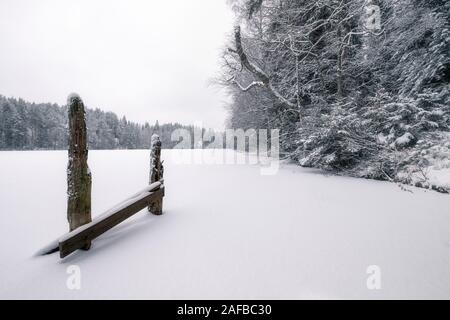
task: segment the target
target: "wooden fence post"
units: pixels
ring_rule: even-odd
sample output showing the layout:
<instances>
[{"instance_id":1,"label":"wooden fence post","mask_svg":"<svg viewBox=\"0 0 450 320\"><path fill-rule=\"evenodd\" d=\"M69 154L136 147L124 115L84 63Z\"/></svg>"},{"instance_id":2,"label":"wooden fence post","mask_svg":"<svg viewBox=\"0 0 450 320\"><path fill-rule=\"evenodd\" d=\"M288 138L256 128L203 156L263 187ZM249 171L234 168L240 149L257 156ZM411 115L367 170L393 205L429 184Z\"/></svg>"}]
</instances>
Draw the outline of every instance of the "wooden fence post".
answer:
<instances>
[{"instance_id":1,"label":"wooden fence post","mask_svg":"<svg viewBox=\"0 0 450 320\"><path fill-rule=\"evenodd\" d=\"M69 143L69 158L67 174L68 190L68 196L67 217L71 231L87 223L91 222L91 183L92 185L91 174L87 162L88 157L87 138L87 131L86 126L84 104L80 97L76 94L71 94L68 98ZM86 245L84 249L90 249L90 240Z\"/></svg>"},{"instance_id":2,"label":"wooden fence post","mask_svg":"<svg viewBox=\"0 0 450 320\"><path fill-rule=\"evenodd\" d=\"M159 136L154 133L151 138L151 144L150 167L150 178L149 180L150 184L163 180L163 173L164 169L161 160L161 142ZM148 210L155 215L162 215L162 209L163 201L162 196L161 198L149 203Z\"/></svg>"}]
</instances>

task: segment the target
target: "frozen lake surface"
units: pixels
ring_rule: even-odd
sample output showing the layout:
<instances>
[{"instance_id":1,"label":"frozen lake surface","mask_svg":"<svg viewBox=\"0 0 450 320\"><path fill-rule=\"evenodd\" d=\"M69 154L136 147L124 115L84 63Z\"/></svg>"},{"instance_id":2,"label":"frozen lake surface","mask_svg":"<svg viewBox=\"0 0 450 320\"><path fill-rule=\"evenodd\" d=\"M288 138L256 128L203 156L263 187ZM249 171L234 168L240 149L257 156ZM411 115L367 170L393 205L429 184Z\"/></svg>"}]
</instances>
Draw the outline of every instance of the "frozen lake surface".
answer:
<instances>
[{"instance_id":1,"label":"frozen lake surface","mask_svg":"<svg viewBox=\"0 0 450 320\"><path fill-rule=\"evenodd\" d=\"M28 298L95 299L99 298L172 299L246 299L359 298L365 299L394 298L450 298L450 196L430 191L407 187L413 192L404 192L395 184L382 182L324 175L320 172L284 164L276 175L262 175L257 165L180 164L174 160L174 151L163 150L166 192L163 216L157 217L143 211L98 238L89 252L79 251L60 261L58 253L38 258L33 256L42 246L66 232L66 177L67 151L0 152L0 299ZM90 151L89 163L93 176L93 217L99 214L148 185L149 150L130 151ZM68 278L67 267L77 265L81 272L81 290L69 290L66 284ZM367 267L377 265L381 273L381 289L369 290L367 286Z\"/></svg>"}]
</instances>

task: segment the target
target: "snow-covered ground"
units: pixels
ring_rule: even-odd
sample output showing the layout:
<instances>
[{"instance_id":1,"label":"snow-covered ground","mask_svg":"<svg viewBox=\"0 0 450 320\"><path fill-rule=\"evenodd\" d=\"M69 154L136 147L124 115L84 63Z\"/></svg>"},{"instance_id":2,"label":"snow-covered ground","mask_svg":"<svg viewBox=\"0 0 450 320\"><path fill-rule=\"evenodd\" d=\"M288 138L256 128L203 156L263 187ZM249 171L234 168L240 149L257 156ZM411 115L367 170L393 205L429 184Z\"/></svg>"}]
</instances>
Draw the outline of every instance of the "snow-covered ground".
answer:
<instances>
[{"instance_id":1,"label":"snow-covered ground","mask_svg":"<svg viewBox=\"0 0 450 320\"><path fill-rule=\"evenodd\" d=\"M67 231L66 212L66 177L67 151L0 152L0 298L55 298L70 299L93 298L149 298L153 299L202 298L298 299L309 298L450 298L450 196L430 191L408 187L412 192L402 191L396 184L324 175L318 171L283 165L278 174L263 176L256 165L225 165L177 164L172 156L174 151L163 150L166 192L163 216L157 217L143 211L95 240L90 252L79 251L60 261L57 254L34 258L34 253L44 245ZM93 216L97 215L144 187L148 181L149 151L91 151L89 161L93 177ZM367 267L377 265L381 271L381 290L369 290L366 285ZM78 265L81 271L81 290L69 290L66 284L68 278L67 267Z\"/></svg>"}]
</instances>

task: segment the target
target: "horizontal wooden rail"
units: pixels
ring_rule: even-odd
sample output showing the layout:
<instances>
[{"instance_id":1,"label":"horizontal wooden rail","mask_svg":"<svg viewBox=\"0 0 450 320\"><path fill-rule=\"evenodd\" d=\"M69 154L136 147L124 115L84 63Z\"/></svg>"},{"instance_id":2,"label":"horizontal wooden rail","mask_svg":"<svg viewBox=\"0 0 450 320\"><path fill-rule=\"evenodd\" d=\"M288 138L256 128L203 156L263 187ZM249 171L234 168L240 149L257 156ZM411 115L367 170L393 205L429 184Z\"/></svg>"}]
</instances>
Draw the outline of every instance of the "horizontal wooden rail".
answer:
<instances>
[{"instance_id":1,"label":"horizontal wooden rail","mask_svg":"<svg viewBox=\"0 0 450 320\"><path fill-rule=\"evenodd\" d=\"M63 258L76 250L84 247L89 242L125 220L146 207L154 200L161 199L164 195L164 185L160 182L155 182L148 187L112 208L94 219L89 223L82 226L68 233L59 239L59 245L60 257Z\"/></svg>"}]
</instances>

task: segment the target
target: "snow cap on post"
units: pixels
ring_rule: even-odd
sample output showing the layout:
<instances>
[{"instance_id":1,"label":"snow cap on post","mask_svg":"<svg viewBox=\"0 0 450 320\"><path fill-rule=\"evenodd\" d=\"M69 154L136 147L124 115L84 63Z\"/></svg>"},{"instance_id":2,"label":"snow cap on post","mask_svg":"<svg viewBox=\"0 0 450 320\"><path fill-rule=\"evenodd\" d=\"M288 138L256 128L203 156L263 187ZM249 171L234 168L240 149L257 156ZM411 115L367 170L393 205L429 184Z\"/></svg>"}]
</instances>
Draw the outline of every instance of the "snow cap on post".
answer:
<instances>
[{"instance_id":1,"label":"snow cap on post","mask_svg":"<svg viewBox=\"0 0 450 320\"><path fill-rule=\"evenodd\" d=\"M71 95L70 93L67 99L67 104L70 106L73 100L78 100L82 102L82 100L79 94L75 93L71 93Z\"/></svg>"},{"instance_id":2,"label":"snow cap on post","mask_svg":"<svg viewBox=\"0 0 450 320\"><path fill-rule=\"evenodd\" d=\"M161 146L161 143L159 135L155 134L154 133L151 137L151 147L153 148L155 146Z\"/></svg>"},{"instance_id":3,"label":"snow cap on post","mask_svg":"<svg viewBox=\"0 0 450 320\"><path fill-rule=\"evenodd\" d=\"M68 96L67 100L67 104L69 111L69 119L72 115L72 117L80 117L82 113L83 117L83 121L85 122L85 113L84 104L80 96L76 93L72 93ZM77 113L80 113L80 115L76 116ZM81 121L81 118L78 120L77 121ZM83 124L79 124L82 125L83 127ZM84 126L86 125L85 123Z\"/></svg>"}]
</instances>

